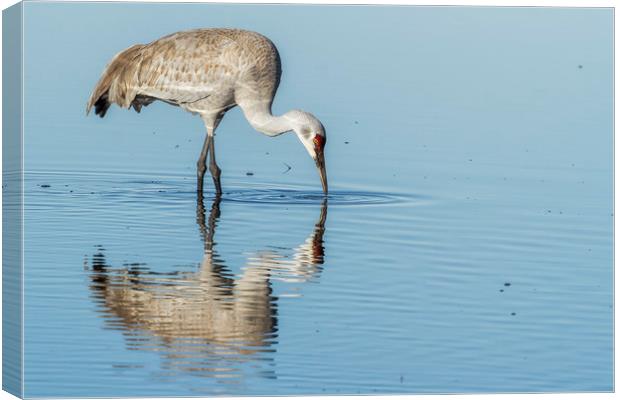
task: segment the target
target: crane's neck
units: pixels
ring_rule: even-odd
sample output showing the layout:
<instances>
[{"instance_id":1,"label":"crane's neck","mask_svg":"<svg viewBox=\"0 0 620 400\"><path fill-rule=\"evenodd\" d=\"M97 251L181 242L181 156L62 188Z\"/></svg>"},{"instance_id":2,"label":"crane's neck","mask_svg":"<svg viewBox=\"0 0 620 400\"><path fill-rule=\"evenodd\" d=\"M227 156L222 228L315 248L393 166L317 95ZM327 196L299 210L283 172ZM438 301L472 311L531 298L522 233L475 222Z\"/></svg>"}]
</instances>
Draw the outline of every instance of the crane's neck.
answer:
<instances>
[{"instance_id":1,"label":"crane's neck","mask_svg":"<svg viewBox=\"0 0 620 400\"><path fill-rule=\"evenodd\" d=\"M296 125L295 120L287 117L287 113L281 116L274 116L271 111L271 103L266 103L254 102L251 104L240 105L246 118L253 128L269 136L277 136L293 130Z\"/></svg>"}]
</instances>

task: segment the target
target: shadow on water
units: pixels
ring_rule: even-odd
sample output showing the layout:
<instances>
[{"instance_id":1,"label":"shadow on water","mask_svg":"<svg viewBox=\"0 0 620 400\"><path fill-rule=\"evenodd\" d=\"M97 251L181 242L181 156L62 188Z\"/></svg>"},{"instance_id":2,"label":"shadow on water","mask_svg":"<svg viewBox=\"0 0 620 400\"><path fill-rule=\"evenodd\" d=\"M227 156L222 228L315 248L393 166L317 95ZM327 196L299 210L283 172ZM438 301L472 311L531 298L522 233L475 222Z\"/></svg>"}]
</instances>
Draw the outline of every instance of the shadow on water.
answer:
<instances>
[{"instance_id":1,"label":"shadow on water","mask_svg":"<svg viewBox=\"0 0 620 400\"><path fill-rule=\"evenodd\" d=\"M93 255L90 270L91 291L108 328L122 330L129 349L154 351L161 355L164 370L177 371L233 381L243 375L243 365L257 366L259 375L269 378L276 378L272 354L278 337L277 297L273 295L272 284L273 279L298 282L308 281L320 274L324 260L323 238L327 213L327 201L323 201L318 221L306 241L294 249L260 251L250 256L241 276L236 279L218 253L214 237L221 214L221 197L214 198L207 217L202 195L197 198L196 219L204 245L204 256L196 272L175 271L167 273L156 272L142 263L126 264L119 268L109 265L102 247Z\"/></svg>"}]
</instances>

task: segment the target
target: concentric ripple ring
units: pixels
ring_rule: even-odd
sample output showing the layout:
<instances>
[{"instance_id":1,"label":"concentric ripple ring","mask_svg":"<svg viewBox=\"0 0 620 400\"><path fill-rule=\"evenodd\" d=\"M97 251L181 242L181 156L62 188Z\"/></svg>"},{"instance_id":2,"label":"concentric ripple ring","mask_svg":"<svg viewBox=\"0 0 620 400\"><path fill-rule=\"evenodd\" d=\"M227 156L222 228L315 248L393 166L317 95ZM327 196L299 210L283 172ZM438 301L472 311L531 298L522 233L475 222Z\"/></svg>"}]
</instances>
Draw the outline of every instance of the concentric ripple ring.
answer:
<instances>
[{"instance_id":1,"label":"concentric ripple ring","mask_svg":"<svg viewBox=\"0 0 620 400\"><path fill-rule=\"evenodd\" d=\"M316 191L286 190L261 190L254 189L250 190L241 190L225 192L222 199L224 201L246 203L269 204L284 204L288 205L297 204L316 204L322 202L325 198L330 205L372 205L391 204L414 200L419 200L423 197L415 197L376 192L350 191L334 191L325 196L322 192Z\"/></svg>"}]
</instances>

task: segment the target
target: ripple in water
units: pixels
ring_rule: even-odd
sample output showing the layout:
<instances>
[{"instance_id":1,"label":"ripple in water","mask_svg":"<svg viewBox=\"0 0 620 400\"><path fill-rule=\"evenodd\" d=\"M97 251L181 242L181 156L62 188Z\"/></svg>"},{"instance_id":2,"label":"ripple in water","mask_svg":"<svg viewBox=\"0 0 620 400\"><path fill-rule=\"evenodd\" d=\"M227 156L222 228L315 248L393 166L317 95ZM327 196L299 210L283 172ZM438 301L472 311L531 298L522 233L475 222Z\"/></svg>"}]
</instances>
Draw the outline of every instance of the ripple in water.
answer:
<instances>
[{"instance_id":1,"label":"ripple in water","mask_svg":"<svg viewBox=\"0 0 620 400\"><path fill-rule=\"evenodd\" d=\"M328 195L324 195L322 191L313 191L296 188L278 188L268 189L256 187L234 187L230 190L224 190L222 201L248 204L299 205L321 204L326 198L330 206L350 206L381 205L401 203L423 203L429 197L421 195L409 195L380 192L341 190L331 191ZM196 192L192 185L190 190L184 182L178 182L174 180L166 179L162 180L143 180L126 182L130 186L122 185L112 190L95 193L104 196L142 198L146 197L163 201L196 196ZM205 198L210 198L215 195L209 190L205 190Z\"/></svg>"},{"instance_id":2,"label":"ripple in water","mask_svg":"<svg viewBox=\"0 0 620 400\"><path fill-rule=\"evenodd\" d=\"M244 203L277 204L315 204L327 199L330 205L374 205L400 203L409 200L419 200L421 197L410 198L405 196L385 193L351 191L334 191L325 196L322 192L314 191L284 190L244 190L225 192L223 197L223 201L239 202Z\"/></svg>"}]
</instances>

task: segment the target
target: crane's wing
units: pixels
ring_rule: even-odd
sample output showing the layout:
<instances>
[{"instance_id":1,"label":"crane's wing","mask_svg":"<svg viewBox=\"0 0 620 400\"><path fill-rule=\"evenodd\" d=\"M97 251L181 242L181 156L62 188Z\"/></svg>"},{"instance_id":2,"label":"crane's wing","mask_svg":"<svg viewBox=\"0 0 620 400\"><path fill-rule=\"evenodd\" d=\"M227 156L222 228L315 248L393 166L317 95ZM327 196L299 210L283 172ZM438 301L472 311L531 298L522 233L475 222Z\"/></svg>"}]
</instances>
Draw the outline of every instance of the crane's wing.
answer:
<instances>
[{"instance_id":1,"label":"crane's wing","mask_svg":"<svg viewBox=\"0 0 620 400\"><path fill-rule=\"evenodd\" d=\"M195 102L206 98L233 78L234 72L233 68L221 60L221 47L210 48L188 40L172 40L158 41L142 48L137 75L137 93L181 105Z\"/></svg>"},{"instance_id":2,"label":"crane's wing","mask_svg":"<svg viewBox=\"0 0 620 400\"><path fill-rule=\"evenodd\" d=\"M94 105L96 114L103 117L112 102L124 108L134 107L138 112L142 105L147 105L157 99L178 105L189 104L209 97L213 92L234 80L234 68L221 58L226 45L220 41L215 45L197 41L195 36L180 33L160 39L147 45L135 45L117 54L109 63L92 93L87 106L87 114ZM236 45L232 40L231 45Z\"/></svg>"}]
</instances>

